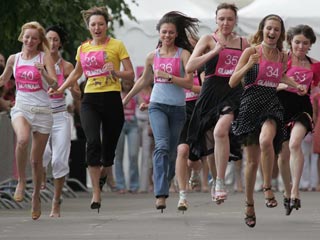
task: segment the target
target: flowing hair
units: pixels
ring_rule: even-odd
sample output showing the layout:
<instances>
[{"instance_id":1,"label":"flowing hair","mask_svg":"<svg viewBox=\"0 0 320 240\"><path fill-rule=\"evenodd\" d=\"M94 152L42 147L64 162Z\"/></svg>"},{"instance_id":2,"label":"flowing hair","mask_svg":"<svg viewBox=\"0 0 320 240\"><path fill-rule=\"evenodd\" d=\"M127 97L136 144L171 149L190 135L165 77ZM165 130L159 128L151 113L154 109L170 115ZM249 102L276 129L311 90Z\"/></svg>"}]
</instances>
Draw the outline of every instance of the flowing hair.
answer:
<instances>
[{"instance_id":1,"label":"flowing hair","mask_svg":"<svg viewBox=\"0 0 320 240\"><path fill-rule=\"evenodd\" d=\"M177 32L177 36L175 40L175 45L191 52L193 51L193 47L191 43L189 41L188 36L194 38L192 39L196 39L198 38L198 34L199 20L196 18L189 17L182 13L177 11L172 11L167 13L159 20L159 21L156 26L157 31L160 31L160 28L162 24L169 23L174 24L176 27ZM159 40L158 47L162 45L161 41L160 42Z\"/></svg>"}]
</instances>

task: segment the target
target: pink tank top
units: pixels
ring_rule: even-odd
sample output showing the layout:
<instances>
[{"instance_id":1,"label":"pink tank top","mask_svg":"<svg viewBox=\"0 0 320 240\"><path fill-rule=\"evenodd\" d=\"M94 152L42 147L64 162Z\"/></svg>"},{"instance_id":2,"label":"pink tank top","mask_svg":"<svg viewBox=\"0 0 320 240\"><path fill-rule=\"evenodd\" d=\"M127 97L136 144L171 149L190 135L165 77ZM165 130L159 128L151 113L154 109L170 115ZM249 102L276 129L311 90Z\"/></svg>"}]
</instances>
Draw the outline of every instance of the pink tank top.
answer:
<instances>
[{"instance_id":1,"label":"pink tank top","mask_svg":"<svg viewBox=\"0 0 320 240\"><path fill-rule=\"evenodd\" d=\"M107 52L102 50L86 52L86 53L82 52L82 48L80 46L80 60L83 71L83 72L87 78L92 77L110 76L110 72L103 69L103 67L108 59ZM109 41L109 37L106 41L105 46Z\"/></svg>"},{"instance_id":2,"label":"pink tank top","mask_svg":"<svg viewBox=\"0 0 320 240\"><path fill-rule=\"evenodd\" d=\"M160 57L159 52L160 49L156 49L156 51L154 59L154 70L161 70L169 74L176 76L180 76L180 58L179 49L177 49L177 52L174 57L167 57L169 58ZM169 82L168 79L164 78L155 77L154 80L155 83L161 83L172 84L172 82Z\"/></svg>"},{"instance_id":3,"label":"pink tank top","mask_svg":"<svg viewBox=\"0 0 320 240\"><path fill-rule=\"evenodd\" d=\"M254 85L256 85L270 87L276 88L279 84L282 77L282 64L280 61L280 56L277 62L265 61L267 60L262 59L262 46L260 49L260 55L259 68L258 75L254 83Z\"/></svg>"},{"instance_id":4,"label":"pink tank top","mask_svg":"<svg viewBox=\"0 0 320 240\"><path fill-rule=\"evenodd\" d=\"M309 88L313 79L313 73L311 69L308 69L296 66L292 66L287 72L287 76L292 77L293 77L298 84L304 85L306 89L310 89ZM297 90L297 89L289 86L286 90L287 91L295 93L299 92Z\"/></svg>"},{"instance_id":5,"label":"pink tank top","mask_svg":"<svg viewBox=\"0 0 320 240\"><path fill-rule=\"evenodd\" d=\"M199 94L194 92L189 89L184 89L186 95L186 99L184 100L188 101L192 101L197 99L199 95ZM196 70L193 74L193 85L198 86L200 85L197 72Z\"/></svg>"},{"instance_id":6,"label":"pink tank top","mask_svg":"<svg viewBox=\"0 0 320 240\"><path fill-rule=\"evenodd\" d=\"M35 66L27 65L19 65L20 55L18 55L18 58L16 64L15 74L15 78L17 90L24 92L35 92L43 90L43 85L41 75L39 71ZM42 58L41 53L37 56L39 56L39 60L40 64L42 62Z\"/></svg>"}]
</instances>

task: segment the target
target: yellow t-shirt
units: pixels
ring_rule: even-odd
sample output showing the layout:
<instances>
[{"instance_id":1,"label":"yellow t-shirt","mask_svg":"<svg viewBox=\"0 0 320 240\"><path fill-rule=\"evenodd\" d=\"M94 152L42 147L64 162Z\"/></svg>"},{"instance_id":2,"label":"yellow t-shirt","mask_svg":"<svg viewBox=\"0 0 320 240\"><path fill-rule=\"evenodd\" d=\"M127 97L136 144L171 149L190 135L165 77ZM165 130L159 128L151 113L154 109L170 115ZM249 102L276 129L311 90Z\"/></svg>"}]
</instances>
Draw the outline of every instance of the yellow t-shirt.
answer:
<instances>
[{"instance_id":1,"label":"yellow t-shirt","mask_svg":"<svg viewBox=\"0 0 320 240\"><path fill-rule=\"evenodd\" d=\"M107 44L99 45L91 45L91 41L86 42L79 46L77 51L76 60L78 62L81 64L80 57L80 52L85 53L92 51L101 51L101 50L106 52L107 59L105 59L105 62L112 62L114 66L114 71L119 71L121 62L124 59L129 58L129 55L122 41L112 38L111 37ZM114 77L113 78L111 74L109 77L103 76L93 77L89 77L84 91L86 93L108 92L109 91L121 91L121 85L119 79Z\"/></svg>"}]
</instances>

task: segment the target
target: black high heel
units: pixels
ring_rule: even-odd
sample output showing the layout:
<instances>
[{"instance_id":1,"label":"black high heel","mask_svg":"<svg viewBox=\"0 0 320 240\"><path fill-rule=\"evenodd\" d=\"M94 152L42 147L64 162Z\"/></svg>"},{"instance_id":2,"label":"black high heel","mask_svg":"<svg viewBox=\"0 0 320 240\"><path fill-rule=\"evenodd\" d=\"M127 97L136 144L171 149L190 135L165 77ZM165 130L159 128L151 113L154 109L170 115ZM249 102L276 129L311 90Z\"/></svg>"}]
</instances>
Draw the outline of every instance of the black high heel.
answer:
<instances>
[{"instance_id":1,"label":"black high heel","mask_svg":"<svg viewBox=\"0 0 320 240\"><path fill-rule=\"evenodd\" d=\"M292 209L290 207L290 198L288 198L284 196L283 200L283 204L286 211L286 214L287 216L291 214Z\"/></svg>"},{"instance_id":2,"label":"black high heel","mask_svg":"<svg viewBox=\"0 0 320 240\"><path fill-rule=\"evenodd\" d=\"M97 209L98 214L99 212L99 210L101 206L101 203L99 202L92 202L90 206L91 209Z\"/></svg>"},{"instance_id":3,"label":"black high heel","mask_svg":"<svg viewBox=\"0 0 320 240\"><path fill-rule=\"evenodd\" d=\"M297 198L291 198L290 201L290 212L294 209L299 210L297 209L301 208L301 200Z\"/></svg>"},{"instance_id":4,"label":"black high heel","mask_svg":"<svg viewBox=\"0 0 320 240\"><path fill-rule=\"evenodd\" d=\"M256 217L254 212L252 215L248 215L246 212L245 215L246 217L244 218L245 222L246 225L251 228L255 227L256 223ZM254 208L254 204L253 203L251 204L247 202L246 201L246 205L247 209L249 207Z\"/></svg>"},{"instance_id":5,"label":"black high heel","mask_svg":"<svg viewBox=\"0 0 320 240\"><path fill-rule=\"evenodd\" d=\"M265 201L266 207L271 208L273 208L277 206L277 201L274 196L269 198L267 197L265 197ZM273 194L271 187L264 187L263 190L264 193L268 191L271 191Z\"/></svg>"}]
</instances>

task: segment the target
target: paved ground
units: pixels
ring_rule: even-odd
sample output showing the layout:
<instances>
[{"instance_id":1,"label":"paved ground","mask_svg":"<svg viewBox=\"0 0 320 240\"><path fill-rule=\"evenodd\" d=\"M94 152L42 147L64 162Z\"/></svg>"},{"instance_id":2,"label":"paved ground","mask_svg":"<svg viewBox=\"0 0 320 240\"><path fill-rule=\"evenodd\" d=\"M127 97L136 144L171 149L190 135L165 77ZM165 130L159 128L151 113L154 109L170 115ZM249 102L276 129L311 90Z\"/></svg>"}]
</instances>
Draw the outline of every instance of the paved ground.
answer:
<instances>
[{"instance_id":1,"label":"paved ground","mask_svg":"<svg viewBox=\"0 0 320 240\"><path fill-rule=\"evenodd\" d=\"M320 192L301 192L302 208L298 211L294 210L291 216L284 216L281 193L277 193L276 196L280 203L278 207L271 209L264 207L263 193L256 193L256 204L257 224L255 228L251 229L244 224L243 215L244 196L240 193L230 194L228 199L223 205L218 206L211 202L208 193L189 193L190 208L184 214L177 212L176 207L178 195L172 193L167 202L167 208L162 214L154 208L154 199L152 194L128 194L122 195L107 192L103 194L102 207L99 214L95 211L89 209L90 195L86 193L81 193L78 198L66 198L63 203L62 217L58 219L49 218L50 203L43 203L43 212L40 220L32 221L29 204L25 209L15 210L8 210L0 209L0 239L13 240L27 239L38 240L64 240L75 239L80 240L84 239L133 240L156 240L161 239L165 240L214 239L291 239L320 239Z\"/></svg>"}]
</instances>

